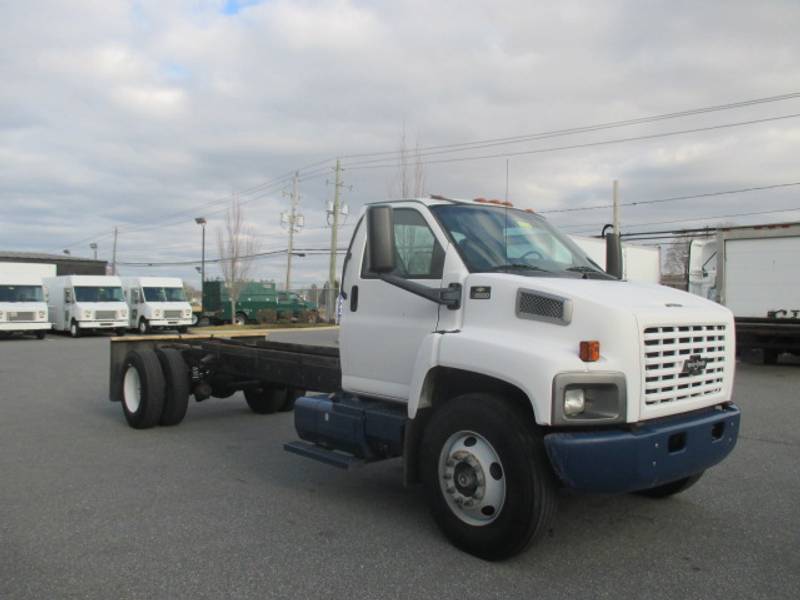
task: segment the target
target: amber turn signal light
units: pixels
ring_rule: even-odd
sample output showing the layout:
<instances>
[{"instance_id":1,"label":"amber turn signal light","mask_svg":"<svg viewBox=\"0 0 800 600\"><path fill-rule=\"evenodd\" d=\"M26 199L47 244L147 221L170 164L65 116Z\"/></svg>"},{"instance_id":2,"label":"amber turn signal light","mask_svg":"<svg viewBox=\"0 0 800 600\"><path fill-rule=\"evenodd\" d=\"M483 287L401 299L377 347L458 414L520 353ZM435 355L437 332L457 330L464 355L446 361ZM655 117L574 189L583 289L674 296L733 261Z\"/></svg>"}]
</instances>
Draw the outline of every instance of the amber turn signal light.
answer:
<instances>
[{"instance_id":1,"label":"amber turn signal light","mask_svg":"<svg viewBox=\"0 0 800 600\"><path fill-rule=\"evenodd\" d=\"M580 344L579 355L581 360L585 362L595 362L600 360L600 342L595 340L590 341L581 341Z\"/></svg>"}]
</instances>

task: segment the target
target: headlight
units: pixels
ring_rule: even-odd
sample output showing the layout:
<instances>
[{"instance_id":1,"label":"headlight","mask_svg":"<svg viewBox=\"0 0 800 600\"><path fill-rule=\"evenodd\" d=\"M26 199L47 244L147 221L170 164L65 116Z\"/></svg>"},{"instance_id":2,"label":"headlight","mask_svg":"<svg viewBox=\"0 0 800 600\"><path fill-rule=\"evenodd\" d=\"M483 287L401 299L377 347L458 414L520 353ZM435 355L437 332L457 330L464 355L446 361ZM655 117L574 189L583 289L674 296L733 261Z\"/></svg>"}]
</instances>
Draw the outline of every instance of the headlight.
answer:
<instances>
[{"instance_id":1,"label":"headlight","mask_svg":"<svg viewBox=\"0 0 800 600\"><path fill-rule=\"evenodd\" d=\"M186 319L187 318L191 317L192 311L187 309L188 310L184 310L183 315Z\"/></svg>"},{"instance_id":2,"label":"headlight","mask_svg":"<svg viewBox=\"0 0 800 600\"><path fill-rule=\"evenodd\" d=\"M119 313L119 318L127 318L128 315L127 310L120 310Z\"/></svg>"},{"instance_id":3,"label":"headlight","mask_svg":"<svg viewBox=\"0 0 800 600\"><path fill-rule=\"evenodd\" d=\"M573 417L578 415L584 411L585 407L585 394L583 388L577 388L573 389L569 389L564 392L563 409L565 415L569 417Z\"/></svg>"},{"instance_id":4,"label":"headlight","mask_svg":"<svg viewBox=\"0 0 800 600\"><path fill-rule=\"evenodd\" d=\"M161 310L159 309L154 309L153 314L154 317L156 318L160 318L161 316Z\"/></svg>"},{"instance_id":5,"label":"headlight","mask_svg":"<svg viewBox=\"0 0 800 600\"><path fill-rule=\"evenodd\" d=\"M38 314L38 318L41 319L45 319L45 311L39 311Z\"/></svg>"},{"instance_id":6,"label":"headlight","mask_svg":"<svg viewBox=\"0 0 800 600\"><path fill-rule=\"evenodd\" d=\"M576 372L557 374L553 382L552 425L588 425L624 422L626 417L627 393L624 373L616 372Z\"/></svg>"},{"instance_id":7,"label":"headlight","mask_svg":"<svg viewBox=\"0 0 800 600\"><path fill-rule=\"evenodd\" d=\"M92 311L90 310L85 310L83 313L83 318L86 319L92 319Z\"/></svg>"}]
</instances>

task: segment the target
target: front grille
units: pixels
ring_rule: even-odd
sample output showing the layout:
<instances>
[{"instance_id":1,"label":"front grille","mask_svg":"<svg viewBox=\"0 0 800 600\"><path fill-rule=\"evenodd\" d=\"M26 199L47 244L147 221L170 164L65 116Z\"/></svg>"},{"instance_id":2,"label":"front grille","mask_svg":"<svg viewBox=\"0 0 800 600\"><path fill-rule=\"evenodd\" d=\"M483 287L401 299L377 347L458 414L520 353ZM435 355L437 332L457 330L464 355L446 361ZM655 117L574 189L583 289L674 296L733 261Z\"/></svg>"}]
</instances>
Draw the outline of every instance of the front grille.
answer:
<instances>
[{"instance_id":1,"label":"front grille","mask_svg":"<svg viewBox=\"0 0 800 600\"><path fill-rule=\"evenodd\" d=\"M182 314L182 310L165 310L164 313L164 318L169 319L176 319L181 318Z\"/></svg>"},{"instance_id":2,"label":"front grille","mask_svg":"<svg viewBox=\"0 0 800 600\"><path fill-rule=\"evenodd\" d=\"M12 322L27 321L33 321L35 317L35 312L8 312L8 320Z\"/></svg>"},{"instance_id":3,"label":"front grille","mask_svg":"<svg viewBox=\"0 0 800 600\"><path fill-rule=\"evenodd\" d=\"M116 311L112 310L97 310L95 313L95 320L112 320L116 319L116 315L117 315Z\"/></svg>"},{"instance_id":4,"label":"front grille","mask_svg":"<svg viewBox=\"0 0 800 600\"><path fill-rule=\"evenodd\" d=\"M645 404L650 406L714 395L722 391L725 365L726 325L687 325L676 326L649 327L644 330Z\"/></svg>"},{"instance_id":5,"label":"front grille","mask_svg":"<svg viewBox=\"0 0 800 600\"><path fill-rule=\"evenodd\" d=\"M566 325L571 321L571 301L560 297L533 291L519 290L517 297L516 313L518 317L523 318L546 321Z\"/></svg>"}]
</instances>

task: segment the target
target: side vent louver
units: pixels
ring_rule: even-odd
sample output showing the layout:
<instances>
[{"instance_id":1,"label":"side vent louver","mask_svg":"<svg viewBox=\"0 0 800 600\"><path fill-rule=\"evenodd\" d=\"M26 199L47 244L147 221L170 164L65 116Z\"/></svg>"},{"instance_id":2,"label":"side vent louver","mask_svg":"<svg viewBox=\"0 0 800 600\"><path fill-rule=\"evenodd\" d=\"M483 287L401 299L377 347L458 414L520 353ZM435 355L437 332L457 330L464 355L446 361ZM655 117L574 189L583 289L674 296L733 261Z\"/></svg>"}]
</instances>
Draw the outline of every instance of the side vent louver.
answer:
<instances>
[{"instance_id":1,"label":"side vent louver","mask_svg":"<svg viewBox=\"0 0 800 600\"><path fill-rule=\"evenodd\" d=\"M516 313L519 318L537 320L562 325L569 325L572 315L572 302L567 299L538 291L526 290L519 290L517 294Z\"/></svg>"}]
</instances>

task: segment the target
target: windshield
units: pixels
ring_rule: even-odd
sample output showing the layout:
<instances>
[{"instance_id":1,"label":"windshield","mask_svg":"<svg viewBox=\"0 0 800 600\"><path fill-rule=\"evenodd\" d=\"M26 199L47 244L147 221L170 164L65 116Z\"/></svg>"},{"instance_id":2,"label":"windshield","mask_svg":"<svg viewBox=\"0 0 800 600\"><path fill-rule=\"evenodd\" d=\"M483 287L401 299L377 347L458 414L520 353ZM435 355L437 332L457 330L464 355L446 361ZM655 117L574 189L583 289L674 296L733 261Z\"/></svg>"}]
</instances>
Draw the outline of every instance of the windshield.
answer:
<instances>
[{"instance_id":1,"label":"windshield","mask_svg":"<svg viewBox=\"0 0 800 600\"><path fill-rule=\"evenodd\" d=\"M183 288L179 287L144 287L143 289L145 300L149 302L187 302Z\"/></svg>"},{"instance_id":2,"label":"windshield","mask_svg":"<svg viewBox=\"0 0 800 600\"><path fill-rule=\"evenodd\" d=\"M42 302L43 298L42 287L33 285L0 285L0 302Z\"/></svg>"},{"instance_id":3,"label":"windshield","mask_svg":"<svg viewBox=\"0 0 800 600\"><path fill-rule=\"evenodd\" d=\"M460 254L471 272L486 272L508 270L520 270L532 275L559 274L581 277L590 274L608 277L598 266L591 262L575 243L552 227L542 218L532 213L493 207L470 205L437 205L431 209L457 245Z\"/></svg>"},{"instance_id":4,"label":"windshield","mask_svg":"<svg viewBox=\"0 0 800 600\"><path fill-rule=\"evenodd\" d=\"M76 302L124 302L122 287L113 287L85 286L83 287L74 287Z\"/></svg>"}]
</instances>

